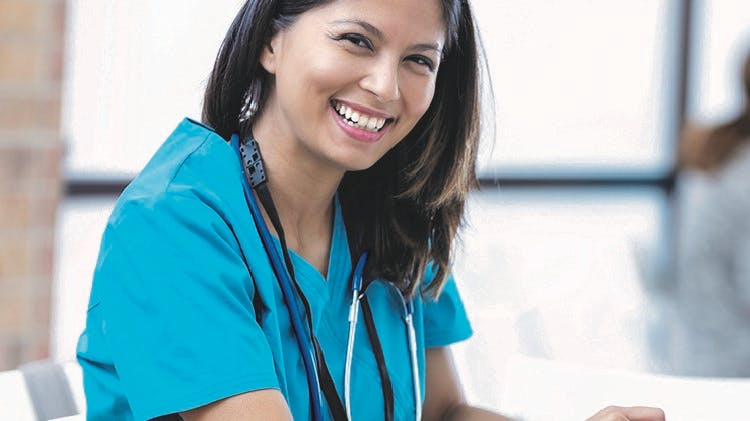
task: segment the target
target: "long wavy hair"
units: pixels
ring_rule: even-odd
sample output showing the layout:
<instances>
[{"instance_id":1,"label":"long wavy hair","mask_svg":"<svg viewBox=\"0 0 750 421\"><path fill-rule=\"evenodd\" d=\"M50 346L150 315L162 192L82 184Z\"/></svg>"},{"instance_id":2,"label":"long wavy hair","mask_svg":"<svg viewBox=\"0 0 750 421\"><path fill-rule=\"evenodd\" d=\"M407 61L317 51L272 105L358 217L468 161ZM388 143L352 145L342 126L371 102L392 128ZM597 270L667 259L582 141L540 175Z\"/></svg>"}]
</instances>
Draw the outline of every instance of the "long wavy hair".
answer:
<instances>
[{"instance_id":1,"label":"long wavy hair","mask_svg":"<svg viewBox=\"0 0 750 421\"><path fill-rule=\"evenodd\" d=\"M339 197L353 255L369 250L367 274L370 279L381 278L391 281L408 297L421 293L434 297L439 294L449 275L455 237L462 223L468 193L477 187L476 166L480 127L479 108L479 60L473 13L467 0L441 0L447 35L443 58L438 71L434 96L427 111L408 135L369 169L345 173L339 188ZM332 1L286 0L247 0L233 21L221 46L205 92L202 120L227 140L233 133L248 134L253 118L240 122L239 118L248 90L255 81L267 81L269 77L259 62L263 48L277 32L290 27L301 13ZM435 272L432 281L425 286L424 277L427 271ZM256 99L261 109L267 96L265 91Z\"/></svg>"}]
</instances>

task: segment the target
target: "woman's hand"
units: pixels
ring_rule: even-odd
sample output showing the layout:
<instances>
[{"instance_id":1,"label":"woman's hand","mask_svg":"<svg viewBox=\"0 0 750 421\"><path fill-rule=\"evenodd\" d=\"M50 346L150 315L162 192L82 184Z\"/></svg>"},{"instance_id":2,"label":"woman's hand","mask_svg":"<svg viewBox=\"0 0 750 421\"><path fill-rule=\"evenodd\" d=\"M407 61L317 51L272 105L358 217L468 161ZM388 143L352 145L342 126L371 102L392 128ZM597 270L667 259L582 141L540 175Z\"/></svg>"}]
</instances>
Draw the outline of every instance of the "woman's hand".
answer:
<instances>
[{"instance_id":1,"label":"woman's hand","mask_svg":"<svg viewBox=\"0 0 750 421\"><path fill-rule=\"evenodd\" d=\"M587 421L665 421L665 415L662 409L649 407L622 407L610 406L600 411L593 416L587 419Z\"/></svg>"}]
</instances>

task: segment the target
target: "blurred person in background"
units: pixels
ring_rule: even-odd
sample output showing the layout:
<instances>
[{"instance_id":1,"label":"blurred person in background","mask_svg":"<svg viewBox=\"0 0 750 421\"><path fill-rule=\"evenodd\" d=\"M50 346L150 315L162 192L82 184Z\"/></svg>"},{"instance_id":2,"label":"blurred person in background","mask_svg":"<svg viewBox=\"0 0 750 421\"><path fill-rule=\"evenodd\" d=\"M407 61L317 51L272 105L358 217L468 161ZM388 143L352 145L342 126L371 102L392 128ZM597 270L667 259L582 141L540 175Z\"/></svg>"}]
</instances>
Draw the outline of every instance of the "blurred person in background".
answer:
<instances>
[{"instance_id":1,"label":"blurred person in background","mask_svg":"<svg viewBox=\"0 0 750 421\"><path fill-rule=\"evenodd\" d=\"M676 304L678 323L671 347L672 369L679 374L703 376L735 376L750 377L750 54L747 54L741 73L744 91L744 105L739 115L729 121L714 127L686 126L680 146L679 175L677 181L678 209L676 275Z\"/></svg>"}]
</instances>

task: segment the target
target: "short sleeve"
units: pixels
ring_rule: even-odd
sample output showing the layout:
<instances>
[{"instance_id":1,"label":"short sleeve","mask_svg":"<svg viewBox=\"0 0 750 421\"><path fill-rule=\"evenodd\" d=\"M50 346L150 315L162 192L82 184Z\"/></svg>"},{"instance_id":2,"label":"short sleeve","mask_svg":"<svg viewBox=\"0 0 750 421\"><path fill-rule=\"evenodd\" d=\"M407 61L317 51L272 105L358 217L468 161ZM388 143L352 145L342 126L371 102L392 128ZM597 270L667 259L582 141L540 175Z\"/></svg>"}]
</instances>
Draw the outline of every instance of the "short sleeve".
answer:
<instances>
[{"instance_id":1,"label":"short sleeve","mask_svg":"<svg viewBox=\"0 0 750 421\"><path fill-rule=\"evenodd\" d=\"M423 307L424 333L424 342L426 348L446 346L469 338L473 333L465 308L454 279L451 275L436 300L426 300Z\"/></svg>"},{"instance_id":2,"label":"short sleeve","mask_svg":"<svg viewBox=\"0 0 750 421\"><path fill-rule=\"evenodd\" d=\"M101 329L126 396L136 419L148 419L201 406L220 399L253 390L279 387L268 342L256 320L253 305L254 288L251 276L231 227L215 210L197 198L165 194L158 199L141 202L126 202L116 211L105 232L94 282L101 295Z\"/></svg>"}]
</instances>

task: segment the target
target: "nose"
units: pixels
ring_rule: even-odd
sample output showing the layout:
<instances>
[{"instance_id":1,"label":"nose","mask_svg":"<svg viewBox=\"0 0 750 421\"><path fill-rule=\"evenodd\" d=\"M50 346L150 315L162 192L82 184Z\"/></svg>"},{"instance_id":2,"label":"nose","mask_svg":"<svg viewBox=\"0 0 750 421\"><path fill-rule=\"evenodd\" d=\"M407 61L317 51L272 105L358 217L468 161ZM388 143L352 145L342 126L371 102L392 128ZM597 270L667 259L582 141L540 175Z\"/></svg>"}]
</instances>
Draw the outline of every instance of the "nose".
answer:
<instances>
[{"instance_id":1,"label":"nose","mask_svg":"<svg viewBox=\"0 0 750 421\"><path fill-rule=\"evenodd\" d=\"M385 103L400 99L400 92L398 79L399 73L399 68L398 64L387 58L383 57L378 60L373 62L364 76L360 81L360 87L376 96L379 101Z\"/></svg>"}]
</instances>

